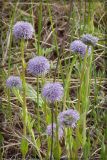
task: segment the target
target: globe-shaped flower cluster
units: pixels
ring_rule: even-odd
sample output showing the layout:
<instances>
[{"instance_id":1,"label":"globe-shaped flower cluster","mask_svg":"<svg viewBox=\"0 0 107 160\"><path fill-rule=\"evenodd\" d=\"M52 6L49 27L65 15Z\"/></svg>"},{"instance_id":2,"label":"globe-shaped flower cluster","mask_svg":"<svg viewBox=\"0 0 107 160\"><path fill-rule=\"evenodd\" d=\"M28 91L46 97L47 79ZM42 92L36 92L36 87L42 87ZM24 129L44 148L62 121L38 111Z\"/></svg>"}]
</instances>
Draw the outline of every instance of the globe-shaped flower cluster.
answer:
<instances>
[{"instance_id":1,"label":"globe-shaped flower cluster","mask_svg":"<svg viewBox=\"0 0 107 160\"><path fill-rule=\"evenodd\" d=\"M7 88L11 88L9 89L15 88L20 89L22 86L22 82L20 78L21 77L15 76L11 76L7 78L9 79L6 80L6 84Z\"/></svg>"},{"instance_id":2,"label":"globe-shaped flower cluster","mask_svg":"<svg viewBox=\"0 0 107 160\"><path fill-rule=\"evenodd\" d=\"M27 71L34 76L44 75L49 71L50 67L49 61L43 56L36 56L36 57L29 60L28 64Z\"/></svg>"},{"instance_id":3,"label":"globe-shaped flower cluster","mask_svg":"<svg viewBox=\"0 0 107 160\"><path fill-rule=\"evenodd\" d=\"M64 92L63 86L58 82L53 82L55 83L49 83L45 84L45 85L42 90L42 96L49 102L54 103L56 101L60 101L62 99Z\"/></svg>"},{"instance_id":4,"label":"globe-shaped flower cluster","mask_svg":"<svg viewBox=\"0 0 107 160\"><path fill-rule=\"evenodd\" d=\"M85 44L80 40L77 40L73 41L70 45L70 50L74 53L78 53L82 56L84 56L86 53L88 49L88 54L92 53L91 52L91 47L88 48L86 44Z\"/></svg>"},{"instance_id":5,"label":"globe-shaped flower cluster","mask_svg":"<svg viewBox=\"0 0 107 160\"><path fill-rule=\"evenodd\" d=\"M13 27L13 34L16 39L31 39L34 33L34 29L32 25L28 22L23 21L20 21L16 22L16 23Z\"/></svg>"},{"instance_id":6,"label":"globe-shaped flower cluster","mask_svg":"<svg viewBox=\"0 0 107 160\"><path fill-rule=\"evenodd\" d=\"M91 35L92 34L84 34L81 39L83 43L84 43L88 45L96 46L97 42L98 42L99 38L96 37Z\"/></svg>"},{"instance_id":7,"label":"globe-shaped flower cluster","mask_svg":"<svg viewBox=\"0 0 107 160\"><path fill-rule=\"evenodd\" d=\"M59 113L58 117L58 121L60 125L60 126L65 127L70 127L74 128L76 125L76 124L80 117L79 114L79 112L73 109L69 109L65 111Z\"/></svg>"}]
</instances>

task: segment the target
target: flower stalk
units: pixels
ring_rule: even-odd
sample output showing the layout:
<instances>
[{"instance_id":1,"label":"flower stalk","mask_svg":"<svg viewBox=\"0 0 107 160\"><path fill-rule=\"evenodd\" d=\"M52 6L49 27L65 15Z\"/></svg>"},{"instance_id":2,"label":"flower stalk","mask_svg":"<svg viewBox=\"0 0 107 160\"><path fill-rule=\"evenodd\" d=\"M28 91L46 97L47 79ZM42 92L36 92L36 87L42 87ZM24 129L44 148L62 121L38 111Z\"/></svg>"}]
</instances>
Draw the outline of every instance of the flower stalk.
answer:
<instances>
[{"instance_id":1,"label":"flower stalk","mask_svg":"<svg viewBox=\"0 0 107 160\"><path fill-rule=\"evenodd\" d=\"M24 58L24 41L22 38L21 43L21 52L22 66L22 82L23 96L23 104L22 108L23 116L23 133L26 138L26 134L27 120L27 112L26 97L26 85L25 74L25 70L26 66Z\"/></svg>"}]
</instances>

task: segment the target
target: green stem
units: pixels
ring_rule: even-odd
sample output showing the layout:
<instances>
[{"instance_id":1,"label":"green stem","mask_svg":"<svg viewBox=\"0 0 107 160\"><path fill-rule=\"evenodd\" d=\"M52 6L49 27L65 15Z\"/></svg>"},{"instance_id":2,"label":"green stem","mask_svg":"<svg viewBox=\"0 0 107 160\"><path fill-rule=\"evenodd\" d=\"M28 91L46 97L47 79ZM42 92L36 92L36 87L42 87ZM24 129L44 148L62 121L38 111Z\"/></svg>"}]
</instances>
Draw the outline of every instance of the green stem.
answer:
<instances>
[{"instance_id":1,"label":"green stem","mask_svg":"<svg viewBox=\"0 0 107 160\"><path fill-rule=\"evenodd\" d=\"M73 159L72 158L72 136L71 127L70 129L69 127L67 132L69 143L68 141L69 145L69 160Z\"/></svg>"},{"instance_id":2,"label":"green stem","mask_svg":"<svg viewBox=\"0 0 107 160\"><path fill-rule=\"evenodd\" d=\"M40 41L41 37L42 23L42 0L40 0L40 6L38 8L38 14L39 18L38 27L38 38L37 47L38 55L42 54L40 52Z\"/></svg>"},{"instance_id":3,"label":"green stem","mask_svg":"<svg viewBox=\"0 0 107 160\"><path fill-rule=\"evenodd\" d=\"M86 54L83 65L83 67L81 75L81 83L80 94L82 93L83 95L82 94L81 100L83 108L83 147L85 146L87 138L86 135L86 115L89 108L88 105L89 107L89 95L90 83L91 71L92 59L93 53L91 53L91 54L88 58ZM84 91L85 89L85 92L83 93L82 92ZM88 51L87 49L87 53L88 55Z\"/></svg>"},{"instance_id":4,"label":"green stem","mask_svg":"<svg viewBox=\"0 0 107 160\"><path fill-rule=\"evenodd\" d=\"M86 141L86 112L85 110L83 117L83 147L85 145Z\"/></svg>"},{"instance_id":5,"label":"green stem","mask_svg":"<svg viewBox=\"0 0 107 160\"><path fill-rule=\"evenodd\" d=\"M39 107L39 77L37 75L37 113L38 125L38 131L40 135L40 120Z\"/></svg>"},{"instance_id":6,"label":"green stem","mask_svg":"<svg viewBox=\"0 0 107 160\"><path fill-rule=\"evenodd\" d=\"M56 142L57 144L56 145L57 149L56 147L57 153L57 160L60 160L59 147L59 142L58 129L59 128L58 125L57 117L58 115L58 107L56 102L55 109L55 114L56 128Z\"/></svg>"},{"instance_id":7,"label":"green stem","mask_svg":"<svg viewBox=\"0 0 107 160\"><path fill-rule=\"evenodd\" d=\"M72 158L72 142L73 144L72 139L72 135L71 128L65 128L65 138L66 136L65 140L66 150L68 153L67 152L68 158L68 160L71 160Z\"/></svg>"},{"instance_id":8,"label":"green stem","mask_svg":"<svg viewBox=\"0 0 107 160\"><path fill-rule=\"evenodd\" d=\"M11 61L11 52L12 38L12 32L14 20L15 15L16 11L15 13L17 7L17 3L15 1L15 6L12 12L13 12L10 24L10 33L8 39L9 44L7 44L7 49L9 46L8 55L8 76L10 76L10 71L11 65L10 67ZM10 118L10 122L12 125L12 111L10 101L10 90L9 88L7 92L8 100L8 112L9 110L8 117Z\"/></svg>"},{"instance_id":9,"label":"green stem","mask_svg":"<svg viewBox=\"0 0 107 160\"><path fill-rule=\"evenodd\" d=\"M10 102L10 89L7 90L8 102L8 115L7 115L9 119L11 124L12 124L12 110Z\"/></svg>"},{"instance_id":10,"label":"green stem","mask_svg":"<svg viewBox=\"0 0 107 160\"><path fill-rule=\"evenodd\" d=\"M88 48L85 57L84 57L84 60L79 63L82 63L82 70L80 70L81 73L80 73L80 89L79 89L79 95L78 95L78 110L79 112L83 112L84 111L84 108L82 106L83 110L81 109L81 106L82 105L81 102L83 102L82 95L83 93L82 93L82 90L84 86L85 85L84 78L85 77L85 73L86 73L86 64L87 64ZM80 60L81 60L81 59ZM82 110L82 111L81 110Z\"/></svg>"},{"instance_id":11,"label":"green stem","mask_svg":"<svg viewBox=\"0 0 107 160\"><path fill-rule=\"evenodd\" d=\"M52 132L51 145L50 156L50 160L54 159L52 158L53 156L53 141L54 137L53 126L53 115L54 109L54 105L52 103L52 105L51 108L52 106L51 111L51 118L52 128Z\"/></svg>"},{"instance_id":12,"label":"green stem","mask_svg":"<svg viewBox=\"0 0 107 160\"><path fill-rule=\"evenodd\" d=\"M21 40L21 51L22 65L22 81L23 95L23 108L22 106L23 114L23 132L24 136L26 136L26 132L27 120L27 111L26 98L26 86L25 73L25 66L24 53L24 40Z\"/></svg>"},{"instance_id":13,"label":"green stem","mask_svg":"<svg viewBox=\"0 0 107 160\"><path fill-rule=\"evenodd\" d=\"M66 108L66 100L69 93L69 89L71 76L72 70L77 58L77 56L74 56L74 57L70 66L68 75L67 75L65 83L66 82L65 84L64 91L63 106L63 110L67 109Z\"/></svg>"},{"instance_id":14,"label":"green stem","mask_svg":"<svg viewBox=\"0 0 107 160\"><path fill-rule=\"evenodd\" d=\"M42 156L41 155L38 147L37 146L34 133L32 129L31 128L30 132L32 139L33 142L37 151L38 155L40 159L41 160L42 160Z\"/></svg>"}]
</instances>

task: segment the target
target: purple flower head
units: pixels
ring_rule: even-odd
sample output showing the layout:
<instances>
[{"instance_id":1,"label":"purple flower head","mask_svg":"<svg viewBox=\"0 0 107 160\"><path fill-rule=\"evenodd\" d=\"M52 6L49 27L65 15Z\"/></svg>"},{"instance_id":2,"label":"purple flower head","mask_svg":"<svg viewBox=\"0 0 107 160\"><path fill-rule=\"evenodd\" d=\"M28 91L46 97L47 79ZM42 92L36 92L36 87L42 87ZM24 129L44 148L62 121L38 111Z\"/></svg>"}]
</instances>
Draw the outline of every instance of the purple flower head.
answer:
<instances>
[{"instance_id":1,"label":"purple flower head","mask_svg":"<svg viewBox=\"0 0 107 160\"><path fill-rule=\"evenodd\" d=\"M34 31L34 29L32 25L28 22L23 21L20 21L16 22L16 23L13 28L13 35L14 35L16 39L23 39L21 38L26 39L31 39L33 35Z\"/></svg>"},{"instance_id":2,"label":"purple flower head","mask_svg":"<svg viewBox=\"0 0 107 160\"><path fill-rule=\"evenodd\" d=\"M22 86L22 82L20 78L21 77L15 76L11 76L7 78L9 79L6 80L6 84L7 88L8 88L13 89L11 88L16 88L20 89Z\"/></svg>"},{"instance_id":3,"label":"purple flower head","mask_svg":"<svg viewBox=\"0 0 107 160\"><path fill-rule=\"evenodd\" d=\"M70 45L70 50L75 53L79 53L82 57L83 56L86 54L87 49L87 45L86 45L80 40L77 40L73 41ZM89 46L88 53L89 55L91 51L91 49Z\"/></svg>"},{"instance_id":4,"label":"purple flower head","mask_svg":"<svg viewBox=\"0 0 107 160\"><path fill-rule=\"evenodd\" d=\"M72 109L67 109L69 110L64 111L60 113L59 112L58 119L59 125L63 127L65 126L66 127L70 127L74 128L76 126L76 122L78 121L80 117L78 112L76 110Z\"/></svg>"},{"instance_id":5,"label":"purple flower head","mask_svg":"<svg viewBox=\"0 0 107 160\"><path fill-rule=\"evenodd\" d=\"M36 56L36 57L29 60L27 69L29 73L35 76L40 75L44 75L49 71L50 67L49 61L44 57L42 56Z\"/></svg>"},{"instance_id":6,"label":"purple flower head","mask_svg":"<svg viewBox=\"0 0 107 160\"><path fill-rule=\"evenodd\" d=\"M64 92L63 90L63 86L58 82L53 82L55 83L49 83L45 84L45 85L42 91L42 96L48 101L52 103L56 101L60 101L63 96Z\"/></svg>"},{"instance_id":7,"label":"purple flower head","mask_svg":"<svg viewBox=\"0 0 107 160\"><path fill-rule=\"evenodd\" d=\"M96 37L89 34L84 34L86 35L83 35L81 39L83 43L86 43L84 44L95 46L97 43L99 39L99 38Z\"/></svg>"},{"instance_id":8,"label":"purple flower head","mask_svg":"<svg viewBox=\"0 0 107 160\"><path fill-rule=\"evenodd\" d=\"M48 136L52 136L52 124L51 124L47 126L46 132ZM64 133L62 128L60 126L58 129L58 134L59 140L62 138ZM56 125L57 124L53 123L53 134L55 137L56 129Z\"/></svg>"}]
</instances>

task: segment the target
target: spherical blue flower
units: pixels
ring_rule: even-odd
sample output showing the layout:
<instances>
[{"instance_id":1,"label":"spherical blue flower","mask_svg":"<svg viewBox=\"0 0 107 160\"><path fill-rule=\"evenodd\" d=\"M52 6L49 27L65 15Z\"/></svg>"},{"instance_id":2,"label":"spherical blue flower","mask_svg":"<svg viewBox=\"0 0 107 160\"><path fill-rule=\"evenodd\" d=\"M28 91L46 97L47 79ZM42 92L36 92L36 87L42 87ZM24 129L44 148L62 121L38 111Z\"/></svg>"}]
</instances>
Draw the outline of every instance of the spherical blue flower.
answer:
<instances>
[{"instance_id":1,"label":"spherical blue flower","mask_svg":"<svg viewBox=\"0 0 107 160\"><path fill-rule=\"evenodd\" d=\"M60 101L63 96L64 92L63 87L59 82L55 82L53 83L49 83L45 84L45 85L42 91L42 96L48 101L52 103L56 101Z\"/></svg>"},{"instance_id":2,"label":"spherical blue flower","mask_svg":"<svg viewBox=\"0 0 107 160\"><path fill-rule=\"evenodd\" d=\"M51 124L47 126L46 132L48 136L52 136L52 124ZM64 133L62 128L60 126L58 129L58 137L60 141L61 139L62 138ZM56 130L56 125L57 124L53 123L53 134L55 138Z\"/></svg>"},{"instance_id":3,"label":"spherical blue flower","mask_svg":"<svg viewBox=\"0 0 107 160\"><path fill-rule=\"evenodd\" d=\"M86 43L84 44L95 46L97 43L99 39L99 38L96 37L89 34L84 34L86 35L83 35L81 39L83 43Z\"/></svg>"},{"instance_id":4,"label":"spherical blue flower","mask_svg":"<svg viewBox=\"0 0 107 160\"><path fill-rule=\"evenodd\" d=\"M75 53L79 53L82 57L83 56L86 54L87 50L87 45L86 45L80 40L77 40L73 41L70 45L70 50ZM89 55L91 51L91 49L89 46L88 53Z\"/></svg>"},{"instance_id":5,"label":"spherical blue flower","mask_svg":"<svg viewBox=\"0 0 107 160\"><path fill-rule=\"evenodd\" d=\"M36 57L29 60L27 70L29 73L35 76L40 75L44 75L49 71L50 67L49 61L44 57L42 56L36 56Z\"/></svg>"},{"instance_id":6,"label":"spherical blue flower","mask_svg":"<svg viewBox=\"0 0 107 160\"><path fill-rule=\"evenodd\" d=\"M73 128L77 125L76 124L80 117L78 111L77 111L73 109L69 109L65 111L59 113L58 118L59 125L63 127L65 126L66 127L71 127Z\"/></svg>"},{"instance_id":7,"label":"spherical blue flower","mask_svg":"<svg viewBox=\"0 0 107 160\"><path fill-rule=\"evenodd\" d=\"M16 22L16 23L13 28L13 34L16 39L31 39L33 35L34 31L34 29L32 25L28 22L23 21L20 21Z\"/></svg>"},{"instance_id":8,"label":"spherical blue flower","mask_svg":"<svg viewBox=\"0 0 107 160\"><path fill-rule=\"evenodd\" d=\"M7 78L9 79L6 80L6 84L7 88L8 88L13 89L11 88L16 88L20 89L22 86L22 82L20 78L21 77L15 76L11 76Z\"/></svg>"}]
</instances>

